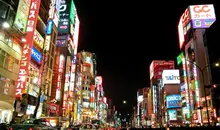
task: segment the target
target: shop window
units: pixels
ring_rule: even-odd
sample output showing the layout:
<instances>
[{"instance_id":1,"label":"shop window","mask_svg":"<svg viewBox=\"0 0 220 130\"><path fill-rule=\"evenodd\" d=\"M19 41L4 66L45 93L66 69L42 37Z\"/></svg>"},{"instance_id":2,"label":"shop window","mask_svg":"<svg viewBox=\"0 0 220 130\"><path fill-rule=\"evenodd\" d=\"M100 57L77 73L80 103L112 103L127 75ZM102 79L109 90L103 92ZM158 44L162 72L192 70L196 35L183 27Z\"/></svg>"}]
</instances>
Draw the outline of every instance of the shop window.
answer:
<instances>
[{"instance_id":1,"label":"shop window","mask_svg":"<svg viewBox=\"0 0 220 130\"><path fill-rule=\"evenodd\" d=\"M19 44L15 41L14 40L12 48L17 52L18 52L20 55L22 51L22 47L19 45L21 44Z\"/></svg>"},{"instance_id":2,"label":"shop window","mask_svg":"<svg viewBox=\"0 0 220 130\"><path fill-rule=\"evenodd\" d=\"M4 40L7 45L11 47L12 47L12 41L10 36L6 34L5 35Z\"/></svg>"},{"instance_id":3,"label":"shop window","mask_svg":"<svg viewBox=\"0 0 220 130\"><path fill-rule=\"evenodd\" d=\"M7 20L10 25L14 25L13 24L16 14L12 8L10 8L8 12Z\"/></svg>"},{"instance_id":4,"label":"shop window","mask_svg":"<svg viewBox=\"0 0 220 130\"><path fill-rule=\"evenodd\" d=\"M11 56L7 54L8 55L5 59L4 66L4 68L10 71L12 71L14 62L14 58Z\"/></svg>"}]
</instances>

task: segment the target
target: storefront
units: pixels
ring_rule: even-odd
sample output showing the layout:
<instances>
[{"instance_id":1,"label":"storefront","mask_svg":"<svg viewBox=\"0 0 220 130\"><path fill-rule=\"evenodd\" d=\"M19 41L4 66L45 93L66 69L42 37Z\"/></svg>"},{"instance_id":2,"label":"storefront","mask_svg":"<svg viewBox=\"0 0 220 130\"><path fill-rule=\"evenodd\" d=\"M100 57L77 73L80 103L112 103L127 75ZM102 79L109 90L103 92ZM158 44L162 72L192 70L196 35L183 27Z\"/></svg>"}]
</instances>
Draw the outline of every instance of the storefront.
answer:
<instances>
[{"instance_id":1,"label":"storefront","mask_svg":"<svg viewBox=\"0 0 220 130\"><path fill-rule=\"evenodd\" d=\"M4 78L6 77L0 75L0 123L10 123L10 122L12 119L12 117L14 109L14 99L15 89L14 82L8 78Z\"/></svg>"},{"instance_id":2,"label":"storefront","mask_svg":"<svg viewBox=\"0 0 220 130\"><path fill-rule=\"evenodd\" d=\"M0 123L10 123L11 122L14 109L13 105L11 104L0 100Z\"/></svg>"}]
</instances>

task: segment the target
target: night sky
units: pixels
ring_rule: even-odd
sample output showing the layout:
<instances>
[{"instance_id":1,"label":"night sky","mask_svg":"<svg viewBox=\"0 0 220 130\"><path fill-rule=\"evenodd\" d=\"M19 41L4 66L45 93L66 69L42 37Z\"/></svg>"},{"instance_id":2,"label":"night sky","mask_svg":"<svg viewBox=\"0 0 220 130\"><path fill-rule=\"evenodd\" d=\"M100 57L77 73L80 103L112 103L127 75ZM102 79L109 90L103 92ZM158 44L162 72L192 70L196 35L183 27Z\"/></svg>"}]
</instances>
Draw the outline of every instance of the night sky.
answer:
<instances>
[{"instance_id":1,"label":"night sky","mask_svg":"<svg viewBox=\"0 0 220 130\"><path fill-rule=\"evenodd\" d=\"M80 21L79 51L84 50L96 53L98 66L97 71L99 75L103 76L103 83L106 96L113 99L113 104L116 104L116 109L130 111L133 105L136 105L136 94L138 88L149 87L150 84L149 79L149 66L152 60L176 60L177 55L180 53L178 43L178 34L177 25L182 14L188 5L201 4L214 4L216 11L217 20L208 31L208 43L211 56L210 60L213 61L219 58L220 38L220 25L218 19L220 16L219 9L216 8L220 4L216 5L218 0L178 0L174 3L170 1L169 2L161 0L153 0L154 2L147 0L135 0L131 1L123 0L74 0L75 2ZM127 100L128 104L123 106L122 100Z\"/></svg>"}]
</instances>

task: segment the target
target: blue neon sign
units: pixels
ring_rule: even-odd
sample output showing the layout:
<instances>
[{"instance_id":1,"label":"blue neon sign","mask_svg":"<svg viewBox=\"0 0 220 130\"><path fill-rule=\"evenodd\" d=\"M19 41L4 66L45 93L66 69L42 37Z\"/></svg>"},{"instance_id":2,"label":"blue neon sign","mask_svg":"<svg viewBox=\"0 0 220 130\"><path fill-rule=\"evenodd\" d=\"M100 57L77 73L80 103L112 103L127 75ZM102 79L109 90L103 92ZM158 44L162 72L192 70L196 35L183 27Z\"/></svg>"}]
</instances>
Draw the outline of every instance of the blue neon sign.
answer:
<instances>
[{"instance_id":1,"label":"blue neon sign","mask_svg":"<svg viewBox=\"0 0 220 130\"><path fill-rule=\"evenodd\" d=\"M53 22L52 20L49 20L47 25L46 32L47 35L51 35L52 32Z\"/></svg>"},{"instance_id":2,"label":"blue neon sign","mask_svg":"<svg viewBox=\"0 0 220 130\"><path fill-rule=\"evenodd\" d=\"M73 64L76 64L76 55L74 55L73 58Z\"/></svg>"},{"instance_id":3,"label":"blue neon sign","mask_svg":"<svg viewBox=\"0 0 220 130\"><path fill-rule=\"evenodd\" d=\"M32 54L31 55L32 59L33 59L39 64L41 64L42 58L42 54L34 47L32 47Z\"/></svg>"},{"instance_id":4,"label":"blue neon sign","mask_svg":"<svg viewBox=\"0 0 220 130\"><path fill-rule=\"evenodd\" d=\"M167 108L178 108L182 107L182 103L181 105L182 101L181 96L180 94L172 94L174 95L169 95L166 97L167 103Z\"/></svg>"}]
</instances>

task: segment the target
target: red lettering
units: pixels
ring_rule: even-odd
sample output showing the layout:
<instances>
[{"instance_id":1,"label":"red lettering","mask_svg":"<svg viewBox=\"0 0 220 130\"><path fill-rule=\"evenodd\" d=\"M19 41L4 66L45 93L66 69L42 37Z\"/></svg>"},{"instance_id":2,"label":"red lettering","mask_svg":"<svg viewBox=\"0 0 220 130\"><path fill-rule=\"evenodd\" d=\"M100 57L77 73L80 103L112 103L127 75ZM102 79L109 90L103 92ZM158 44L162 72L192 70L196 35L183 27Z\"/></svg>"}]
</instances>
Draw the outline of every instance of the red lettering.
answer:
<instances>
[{"instance_id":1,"label":"red lettering","mask_svg":"<svg viewBox=\"0 0 220 130\"><path fill-rule=\"evenodd\" d=\"M203 6L199 5L197 5L193 7L193 11L196 13L209 12L210 10L208 6L209 5L201 5Z\"/></svg>"},{"instance_id":2,"label":"red lettering","mask_svg":"<svg viewBox=\"0 0 220 130\"><path fill-rule=\"evenodd\" d=\"M190 12L188 8L187 8L183 14L182 17L182 22L184 28L186 25L190 20Z\"/></svg>"}]
</instances>

